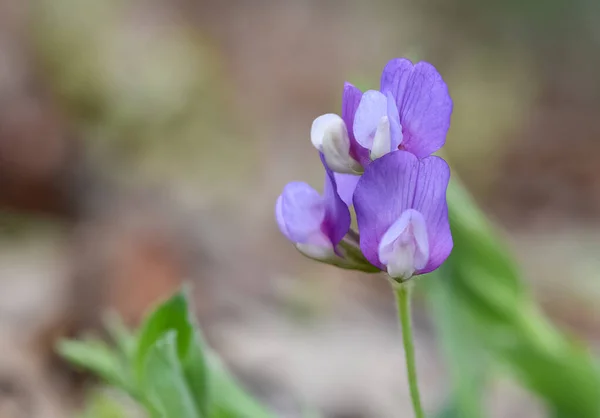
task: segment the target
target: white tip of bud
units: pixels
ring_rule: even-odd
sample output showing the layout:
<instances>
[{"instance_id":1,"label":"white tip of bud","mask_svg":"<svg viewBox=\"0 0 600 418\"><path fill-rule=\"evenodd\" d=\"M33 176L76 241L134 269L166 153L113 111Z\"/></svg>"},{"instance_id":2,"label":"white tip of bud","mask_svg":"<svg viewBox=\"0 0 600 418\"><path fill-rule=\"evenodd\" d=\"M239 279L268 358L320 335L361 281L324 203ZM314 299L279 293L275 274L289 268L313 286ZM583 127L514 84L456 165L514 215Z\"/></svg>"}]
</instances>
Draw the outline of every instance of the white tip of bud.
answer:
<instances>
[{"instance_id":1,"label":"white tip of bud","mask_svg":"<svg viewBox=\"0 0 600 418\"><path fill-rule=\"evenodd\" d=\"M334 251L332 247L323 246L310 244L296 244L296 248L303 254L309 258L324 262L337 258L337 256Z\"/></svg>"},{"instance_id":2,"label":"white tip of bud","mask_svg":"<svg viewBox=\"0 0 600 418\"><path fill-rule=\"evenodd\" d=\"M341 117L335 114L325 114L316 118L313 122L311 129L311 142L318 150L322 150L323 139L326 131L338 132L341 134L345 132L347 137L347 133L344 121Z\"/></svg>"},{"instance_id":3,"label":"white tip of bud","mask_svg":"<svg viewBox=\"0 0 600 418\"><path fill-rule=\"evenodd\" d=\"M312 125L311 132L311 141L316 148L323 153L328 166L334 171L340 173L355 174L363 171L362 167L350 154L350 141L345 123L342 118L334 114L325 114L315 119Z\"/></svg>"},{"instance_id":4,"label":"white tip of bud","mask_svg":"<svg viewBox=\"0 0 600 418\"><path fill-rule=\"evenodd\" d=\"M303 243L295 243L297 249L306 256L310 258L325 262L330 259L336 256L333 246L330 240L322 231L318 230L309 235Z\"/></svg>"},{"instance_id":5,"label":"white tip of bud","mask_svg":"<svg viewBox=\"0 0 600 418\"><path fill-rule=\"evenodd\" d=\"M387 116L383 116L380 120L377 127L376 132L373 138L373 142L370 154L371 160L374 160L381 157L385 155L391 151L391 137L390 124L389 120Z\"/></svg>"}]
</instances>

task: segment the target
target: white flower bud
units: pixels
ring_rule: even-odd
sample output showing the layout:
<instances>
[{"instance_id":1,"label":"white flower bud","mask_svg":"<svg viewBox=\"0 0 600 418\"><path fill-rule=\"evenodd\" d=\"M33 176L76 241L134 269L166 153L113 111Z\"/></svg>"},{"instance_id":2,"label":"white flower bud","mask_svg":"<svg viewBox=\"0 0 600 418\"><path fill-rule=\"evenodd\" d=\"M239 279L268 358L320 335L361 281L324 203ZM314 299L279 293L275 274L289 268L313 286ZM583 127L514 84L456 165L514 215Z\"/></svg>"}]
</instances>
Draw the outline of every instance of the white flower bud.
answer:
<instances>
[{"instance_id":1,"label":"white flower bud","mask_svg":"<svg viewBox=\"0 0 600 418\"><path fill-rule=\"evenodd\" d=\"M325 114L315 119L312 125L311 132L311 141L316 148L323 153L328 166L334 171L339 173L354 174L363 172L363 168L350 154L350 141L345 123L342 118L334 114Z\"/></svg>"}]
</instances>

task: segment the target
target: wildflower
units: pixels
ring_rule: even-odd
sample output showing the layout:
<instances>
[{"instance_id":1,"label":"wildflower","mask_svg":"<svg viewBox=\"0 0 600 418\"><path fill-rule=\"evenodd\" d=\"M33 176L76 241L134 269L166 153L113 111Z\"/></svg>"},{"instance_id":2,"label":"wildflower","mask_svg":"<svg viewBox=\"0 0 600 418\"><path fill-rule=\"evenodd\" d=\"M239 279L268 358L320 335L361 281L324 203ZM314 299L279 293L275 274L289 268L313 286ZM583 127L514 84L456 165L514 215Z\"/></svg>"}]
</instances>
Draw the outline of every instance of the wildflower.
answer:
<instances>
[{"instance_id":1,"label":"wildflower","mask_svg":"<svg viewBox=\"0 0 600 418\"><path fill-rule=\"evenodd\" d=\"M305 183L291 183L286 186L276 205L277 221L282 232L304 254L315 259L347 268L354 268L365 271L384 270L393 278L401 282L413 276L434 270L447 258L452 248L445 195L449 179L449 168L443 159L429 156L443 146L450 122L452 103L445 83L432 64L420 62L415 65L407 59L392 59L384 68L379 91L370 90L363 93L349 82L344 85L341 116L327 113L315 119L311 129L311 141L319 151L326 171L325 188L322 196ZM349 207L354 203L360 235L350 229Z\"/></svg>"},{"instance_id":2,"label":"wildflower","mask_svg":"<svg viewBox=\"0 0 600 418\"><path fill-rule=\"evenodd\" d=\"M399 151L386 155L371 163L358 182L353 199L360 236L360 248L366 259L375 266L388 272L391 277L401 282L408 280L414 275L427 273L438 268L450 254L453 244L448 219L448 212L446 194L450 173L447 163L439 157L431 156L420 160L414 155L406 151Z\"/></svg>"},{"instance_id":3,"label":"wildflower","mask_svg":"<svg viewBox=\"0 0 600 418\"><path fill-rule=\"evenodd\" d=\"M424 62L414 65L407 59L395 59L388 62L382 74L380 91L370 90L364 93L349 83L345 83L342 104L342 115L326 114L314 120L311 130L311 141L320 152L326 175L323 197L305 183L289 183L276 203L276 218L282 233L296 244L297 248L309 257L345 268L371 272L386 271L392 280L402 332L413 409L417 418L424 417L418 388L410 314L410 283L406 283L412 276L434 271L446 260L454 246L449 224L446 194L451 172L445 160L430 154L443 147L450 122L452 103L445 83L432 65ZM354 204L359 234L350 229L350 215L348 207Z\"/></svg>"}]
</instances>

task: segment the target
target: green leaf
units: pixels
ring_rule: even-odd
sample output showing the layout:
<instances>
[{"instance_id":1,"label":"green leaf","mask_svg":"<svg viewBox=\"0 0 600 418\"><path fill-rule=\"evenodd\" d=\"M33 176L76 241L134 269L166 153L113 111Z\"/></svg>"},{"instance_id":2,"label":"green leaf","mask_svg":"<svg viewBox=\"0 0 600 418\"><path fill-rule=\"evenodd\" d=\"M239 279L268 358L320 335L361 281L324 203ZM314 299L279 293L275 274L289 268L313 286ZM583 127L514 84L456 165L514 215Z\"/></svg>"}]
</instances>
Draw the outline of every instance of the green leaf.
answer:
<instances>
[{"instance_id":1,"label":"green leaf","mask_svg":"<svg viewBox=\"0 0 600 418\"><path fill-rule=\"evenodd\" d=\"M203 340L198 328L190 316L187 300L182 292L176 294L162 304L153 312L149 316L143 325L139 334L136 352L134 359L134 367L139 384L142 384L147 358L150 348L167 334L172 332L176 339L175 347L178 361L197 409L202 416L207 416L209 394L208 389L208 378Z\"/></svg>"},{"instance_id":2,"label":"green leaf","mask_svg":"<svg viewBox=\"0 0 600 418\"><path fill-rule=\"evenodd\" d=\"M452 297L452 293L438 284L442 277L432 277L426 280L429 306L436 320L436 327L441 348L447 363L447 368L452 384L452 394L451 401L437 417L452 418L481 418L485 416L483 406L483 397L487 379L487 370L489 370L489 358L481 347L471 327L465 327L465 323L469 322L468 313Z\"/></svg>"},{"instance_id":3,"label":"green leaf","mask_svg":"<svg viewBox=\"0 0 600 418\"><path fill-rule=\"evenodd\" d=\"M210 395L210 384L205 355L204 348L200 342L199 330L194 327L194 332L189 344L185 357L180 359L183 372L197 408L203 417L208 415L208 406Z\"/></svg>"},{"instance_id":4,"label":"green leaf","mask_svg":"<svg viewBox=\"0 0 600 418\"><path fill-rule=\"evenodd\" d=\"M198 411L178 356L177 343L177 336L175 331L169 331L148 348L144 368L141 374L144 392L153 406L158 411L161 418L200 418L204 415Z\"/></svg>"},{"instance_id":5,"label":"green leaf","mask_svg":"<svg viewBox=\"0 0 600 418\"><path fill-rule=\"evenodd\" d=\"M57 349L58 353L67 360L76 365L82 368L88 369L111 384L127 391L132 391L132 387L128 378L127 370L116 353L100 340L94 339L89 339L85 341L65 340L58 341Z\"/></svg>"},{"instance_id":6,"label":"green leaf","mask_svg":"<svg viewBox=\"0 0 600 418\"><path fill-rule=\"evenodd\" d=\"M188 308L185 296L181 293L177 293L169 299L160 305L151 313L142 326L139 334L135 359L136 376L140 376L143 372L148 352L153 345L167 333L174 330L177 340L178 358L184 358L193 332L192 327L188 319Z\"/></svg>"},{"instance_id":7,"label":"green leaf","mask_svg":"<svg viewBox=\"0 0 600 418\"><path fill-rule=\"evenodd\" d=\"M244 391L241 386L231 375L217 356L209 353L208 358L210 366L210 380L212 387L211 411L211 417L228 418L273 418L273 415L269 412L258 402Z\"/></svg>"},{"instance_id":8,"label":"green leaf","mask_svg":"<svg viewBox=\"0 0 600 418\"><path fill-rule=\"evenodd\" d=\"M118 313L110 311L102 317L104 326L112 340L113 340L119 352L127 361L131 361L135 355L136 345L136 339L134 334L126 327Z\"/></svg>"}]
</instances>

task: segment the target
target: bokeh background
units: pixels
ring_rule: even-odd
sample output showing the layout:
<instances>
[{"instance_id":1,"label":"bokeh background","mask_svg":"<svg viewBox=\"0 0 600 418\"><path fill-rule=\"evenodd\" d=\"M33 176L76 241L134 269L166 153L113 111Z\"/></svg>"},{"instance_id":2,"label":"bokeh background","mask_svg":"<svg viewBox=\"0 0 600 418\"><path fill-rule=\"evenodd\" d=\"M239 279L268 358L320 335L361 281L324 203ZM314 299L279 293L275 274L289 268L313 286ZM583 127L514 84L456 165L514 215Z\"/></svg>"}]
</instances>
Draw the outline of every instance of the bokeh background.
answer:
<instances>
[{"instance_id":1,"label":"bokeh background","mask_svg":"<svg viewBox=\"0 0 600 418\"><path fill-rule=\"evenodd\" d=\"M298 417L310 407L331 418L393 417L410 405L391 292L382 277L337 270L304 259L279 233L273 218L273 203L287 181L304 180L320 188L323 174L309 139L310 122L320 114L339 111L343 82L347 80L364 89L378 87L380 71L389 58L401 56L433 62L445 78L456 105L444 155L509 243L539 304L560 328L600 348L600 222L600 3L595 0L381 0L366 2L355 0L0 0L0 418L76 417L94 380L56 357L53 347L58 338L101 332L101 317L109 309L117 312L134 327L147 309L187 281L192 282L197 314L208 340L249 390L283 416ZM425 404L431 410L442 405L448 393L448 379L427 307L418 299L414 305L420 377ZM486 401L491 418L544 417L540 402L511 381L497 380Z\"/></svg>"}]
</instances>

